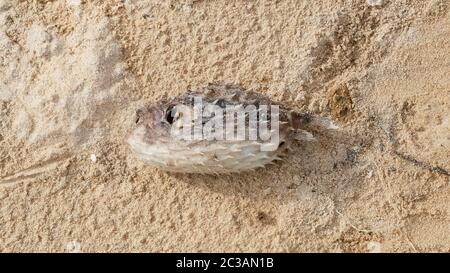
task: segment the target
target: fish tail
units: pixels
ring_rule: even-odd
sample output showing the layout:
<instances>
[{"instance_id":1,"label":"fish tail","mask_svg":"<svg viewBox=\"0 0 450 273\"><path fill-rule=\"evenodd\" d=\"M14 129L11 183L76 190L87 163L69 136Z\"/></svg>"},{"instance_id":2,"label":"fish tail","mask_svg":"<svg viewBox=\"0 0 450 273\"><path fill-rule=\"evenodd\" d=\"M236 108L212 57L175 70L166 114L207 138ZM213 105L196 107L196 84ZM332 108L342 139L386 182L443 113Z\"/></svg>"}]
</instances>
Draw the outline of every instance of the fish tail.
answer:
<instances>
[{"instance_id":1,"label":"fish tail","mask_svg":"<svg viewBox=\"0 0 450 273\"><path fill-rule=\"evenodd\" d=\"M300 129L306 126L309 127L317 127L321 129L331 130L335 130L340 128L330 119L331 118L310 115L312 114L304 113L300 114L295 112L291 112L291 116L290 120L291 126L295 129Z\"/></svg>"}]
</instances>

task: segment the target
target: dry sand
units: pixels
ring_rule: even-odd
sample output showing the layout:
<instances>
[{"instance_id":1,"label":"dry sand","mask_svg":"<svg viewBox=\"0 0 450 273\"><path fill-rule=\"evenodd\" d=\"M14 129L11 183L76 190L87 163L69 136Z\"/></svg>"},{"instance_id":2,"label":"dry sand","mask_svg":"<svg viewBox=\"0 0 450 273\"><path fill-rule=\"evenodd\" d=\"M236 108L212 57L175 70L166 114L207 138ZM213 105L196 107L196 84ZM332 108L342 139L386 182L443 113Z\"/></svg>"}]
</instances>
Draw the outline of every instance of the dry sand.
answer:
<instances>
[{"instance_id":1,"label":"dry sand","mask_svg":"<svg viewBox=\"0 0 450 273\"><path fill-rule=\"evenodd\" d=\"M102 1L0 0L0 251L54 252L75 251L248 251L407 252L450 251L450 29L449 2L444 0L284 1ZM342 129L332 136L321 136L318 143L299 143L283 162L256 172L222 177L168 174L145 166L132 156L122 140L138 107L215 81L237 83L262 93L297 110L333 117Z\"/></svg>"}]
</instances>

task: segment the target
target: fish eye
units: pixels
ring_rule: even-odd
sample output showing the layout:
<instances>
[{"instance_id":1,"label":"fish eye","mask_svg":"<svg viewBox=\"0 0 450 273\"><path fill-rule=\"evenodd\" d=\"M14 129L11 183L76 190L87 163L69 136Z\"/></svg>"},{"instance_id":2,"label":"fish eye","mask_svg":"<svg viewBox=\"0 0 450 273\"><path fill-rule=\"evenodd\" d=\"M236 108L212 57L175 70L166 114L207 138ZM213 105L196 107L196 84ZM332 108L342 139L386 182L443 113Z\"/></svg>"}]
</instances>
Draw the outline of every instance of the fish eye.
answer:
<instances>
[{"instance_id":1,"label":"fish eye","mask_svg":"<svg viewBox=\"0 0 450 273\"><path fill-rule=\"evenodd\" d=\"M172 124L174 121L175 112L174 111L174 107L169 107L166 112L166 121L170 124Z\"/></svg>"}]
</instances>

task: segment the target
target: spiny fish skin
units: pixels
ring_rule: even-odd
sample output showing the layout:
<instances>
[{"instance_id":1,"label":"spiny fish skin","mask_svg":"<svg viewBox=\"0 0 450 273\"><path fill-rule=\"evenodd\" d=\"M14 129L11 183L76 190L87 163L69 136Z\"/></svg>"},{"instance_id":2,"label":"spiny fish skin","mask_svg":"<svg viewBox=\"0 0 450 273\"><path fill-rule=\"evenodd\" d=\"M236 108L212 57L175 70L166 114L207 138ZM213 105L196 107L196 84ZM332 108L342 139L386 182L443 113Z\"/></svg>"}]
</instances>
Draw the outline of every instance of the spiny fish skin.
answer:
<instances>
[{"instance_id":1,"label":"spiny fish skin","mask_svg":"<svg viewBox=\"0 0 450 273\"><path fill-rule=\"evenodd\" d=\"M260 105L277 105L267 97L252 91L247 91L237 85L223 84L210 84L199 91L188 91L184 95L165 101L161 101L137 110L136 115L136 123L128 134L126 141L137 156L151 166L170 172L213 174L234 173L251 170L264 166L275 160L281 160L280 155L296 140L313 140L312 135L306 128L323 129L335 129L334 125L328 119L295 112L280 105L278 117L279 121L279 137L274 150L260 149L264 142L259 138L255 140L219 140L215 139L189 140L180 139L172 134L172 126L186 126L186 121L182 119L180 113L173 113L175 105L182 105L192 109L194 96L202 99L203 107L210 105L215 105L225 110L227 105L240 106L245 107L249 105L255 105L258 113ZM233 127L237 119L223 119L225 129L230 121ZM202 124L215 118L214 117L200 117ZM198 121L200 120L190 120L189 125ZM266 124L270 124L270 114ZM272 135L276 130L268 130Z\"/></svg>"}]
</instances>

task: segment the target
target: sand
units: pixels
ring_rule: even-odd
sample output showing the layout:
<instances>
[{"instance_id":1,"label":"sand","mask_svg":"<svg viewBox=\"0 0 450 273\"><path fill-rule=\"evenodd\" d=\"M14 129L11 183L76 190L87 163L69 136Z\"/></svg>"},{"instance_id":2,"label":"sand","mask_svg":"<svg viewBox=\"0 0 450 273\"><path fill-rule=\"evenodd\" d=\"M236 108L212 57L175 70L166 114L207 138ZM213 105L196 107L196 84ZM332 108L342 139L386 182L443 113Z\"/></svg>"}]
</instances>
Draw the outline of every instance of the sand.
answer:
<instances>
[{"instance_id":1,"label":"sand","mask_svg":"<svg viewBox=\"0 0 450 273\"><path fill-rule=\"evenodd\" d=\"M44 0L26 1L0 0L0 252L111 252L204 251L347 252L450 252L450 4L446 0L412 1L365 0L361 1L195 1L58 1ZM336 133L320 136L317 143L298 143L282 162L258 171L229 176L167 174L144 165L133 156L123 140L138 107L217 81L235 83L262 93L294 109L333 118L341 128Z\"/></svg>"}]
</instances>

